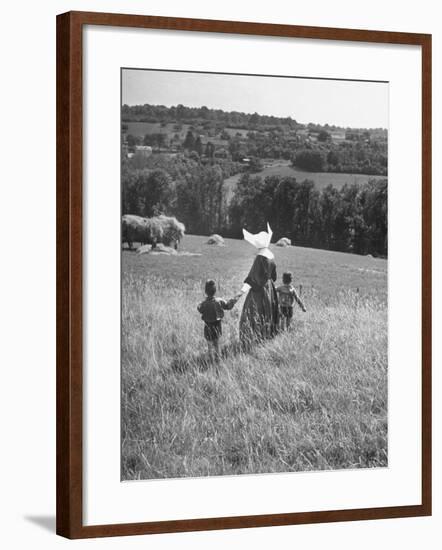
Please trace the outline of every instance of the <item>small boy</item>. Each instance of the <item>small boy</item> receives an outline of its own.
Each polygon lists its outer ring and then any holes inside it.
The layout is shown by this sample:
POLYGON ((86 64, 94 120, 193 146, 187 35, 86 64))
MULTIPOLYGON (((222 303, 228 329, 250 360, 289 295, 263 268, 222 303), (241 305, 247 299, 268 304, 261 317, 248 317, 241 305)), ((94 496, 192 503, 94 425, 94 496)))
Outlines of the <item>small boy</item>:
POLYGON ((215 281, 210 279, 206 281, 205 286, 206 299, 198 305, 198 309, 205 324, 204 329, 204 336, 208 344, 209 357, 211 361, 219 362, 220 355, 219 352, 219 339, 222 335, 222 320, 224 316, 224 310, 231 310, 239 298, 235 297, 227 301, 219 298, 214 298, 217 290, 215 281))
POLYGON ((290 325, 293 314, 293 304, 295 300, 304 313, 307 311, 301 299, 298 295, 295 288, 292 285, 292 274, 286 271, 283 275, 283 284, 276 289, 278 294, 281 314, 281 327, 288 329, 290 325))

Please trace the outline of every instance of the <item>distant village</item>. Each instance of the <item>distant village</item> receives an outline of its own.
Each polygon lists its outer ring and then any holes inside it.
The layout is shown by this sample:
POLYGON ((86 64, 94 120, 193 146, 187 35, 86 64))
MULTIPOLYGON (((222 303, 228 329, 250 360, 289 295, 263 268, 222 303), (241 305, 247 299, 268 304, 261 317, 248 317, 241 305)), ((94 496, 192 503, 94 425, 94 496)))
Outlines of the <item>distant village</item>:
MULTIPOLYGON (((387 175, 388 131, 381 128, 371 129, 344 128, 328 125, 302 124, 293 119, 263 116, 257 114, 231 113, 203 108, 198 109, 183 107, 184 113, 179 111, 179 106, 169 108, 161 106, 126 106, 122 107, 122 155, 129 159, 137 155, 147 157, 157 153, 172 156, 183 153, 194 153, 203 162, 212 162, 218 160, 228 160, 251 166, 258 172, 260 168, 270 165, 276 160, 281 159, 295 163, 298 153, 313 153, 311 170, 318 171, 361 173, 387 175)), ((302 154, 299 158, 303 169, 309 169, 309 155, 302 154)))

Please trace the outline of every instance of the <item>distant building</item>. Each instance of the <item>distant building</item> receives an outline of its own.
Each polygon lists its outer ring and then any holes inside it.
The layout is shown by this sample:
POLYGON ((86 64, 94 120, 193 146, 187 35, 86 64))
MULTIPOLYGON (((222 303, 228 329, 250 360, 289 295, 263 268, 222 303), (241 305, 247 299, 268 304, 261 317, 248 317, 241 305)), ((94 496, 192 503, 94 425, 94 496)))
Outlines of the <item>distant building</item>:
POLYGON ((345 132, 341 131, 343 132, 332 132, 330 133, 331 137, 332 140, 336 142, 345 140, 345 132))
POLYGON ((138 145, 135 148, 135 152, 144 156, 149 157, 152 153, 152 146, 138 145))

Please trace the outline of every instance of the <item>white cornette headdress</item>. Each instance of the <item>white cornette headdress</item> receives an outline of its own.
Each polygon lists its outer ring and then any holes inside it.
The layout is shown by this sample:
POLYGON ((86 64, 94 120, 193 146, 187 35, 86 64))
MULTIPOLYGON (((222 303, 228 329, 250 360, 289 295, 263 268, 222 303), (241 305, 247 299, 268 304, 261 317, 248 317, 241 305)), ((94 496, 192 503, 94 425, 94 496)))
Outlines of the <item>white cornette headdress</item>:
POLYGON ((244 239, 258 249, 266 249, 269 247, 273 233, 268 222, 267 225, 267 231, 262 231, 257 234, 250 234, 247 230, 243 229, 244 239))

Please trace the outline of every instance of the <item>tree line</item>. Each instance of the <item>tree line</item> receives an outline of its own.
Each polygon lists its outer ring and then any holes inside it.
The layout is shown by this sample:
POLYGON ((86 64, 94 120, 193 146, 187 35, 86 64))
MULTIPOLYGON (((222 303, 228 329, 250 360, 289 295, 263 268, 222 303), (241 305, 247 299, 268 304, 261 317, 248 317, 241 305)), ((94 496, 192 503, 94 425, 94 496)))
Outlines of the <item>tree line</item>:
POLYGON ((344 142, 337 146, 330 146, 327 148, 320 146, 297 150, 292 157, 292 165, 305 171, 320 172, 348 173, 355 174, 380 175, 387 175, 388 165, 387 143, 381 145, 376 142, 362 145, 360 142, 344 142))
POLYGON ((241 238, 243 226, 253 233, 262 230, 269 220, 276 239, 287 236, 296 245, 387 257, 388 242, 387 201, 387 180, 371 180, 365 184, 347 184, 339 189, 330 185, 319 191, 311 180, 298 181, 295 177, 269 176, 264 178, 248 173, 242 175, 228 200, 227 191, 224 180, 238 169, 231 161, 203 164, 197 158, 179 155, 173 159, 153 158, 141 167, 134 167, 128 160, 122 163, 122 214, 134 214, 149 217, 160 214, 174 215, 186 225, 186 232, 196 234, 210 234, 216 232, 228 237, 241 238))
POLYGON ((222 126, 239 127, 248 127, 253 128, 260 125, 274 125, 285 124, 291 127, 295 128, 299 126, 296 120, 290 117, 278 117, 271 115, 261 115, 257 113, 247 113, 235 111, 228 112, 220 109, 212 109, 205 106, 199 107, 189 107, 181 104, 174 106, 168 107, 161 105, 155 105, 147 104, 130 106, 125 103, 122 107, 122 120, 126 122, 134 121, 145 122, 177 122, 190 123, 198 120, 203 121, 219 122, 222 126))
POLYGON ((197 155, 192 154, 173 157, 158 155, 145 159, 135 157, 131 159, 123 159, 122 170, 122 214, 133 214, 149 217, 161 214, 174 215, 186 225, 186 232, 200 234, 212 233, 227 228, 228 205, 224 180, 239 171, 237 164, 228 159, 219 159, 215 162, 202 163, 197 155))
POLYGON ((312 180, 299 181, 294 177, 269 176, 265 178, 244 174, 240 180, 229 208, 229 235, 240 238, 243 226, 252 232, 260 231, 269 220, 273 230, 275 238, 288 237, 297 245, 361 254, 369 254, 386 257, 388 248, 387 189, 387 179, 371 180, 364 184, 346 184, 339 189, 331 184, 319 191, 312 180))
MULTIPOLYGON (((123 104, 121 113, 123 122, 158 122, 162 123, 173 122, 191 123, 198 121, 219 123, 221 127, 242 128, 248 128, 253 129, 262 126, 273 127, 285 126, 292 129, 305 128, 315 132, 328 131, 344 129, 340 126, 327 124, 322 125, 314 123, 302 124, 290 116, 282 117, 271 115, 262 115, 256 112, 248 113, 209 108, 207 106, 191 107, 180 104, 168 107, 163 105, 144 104, 140 105, 131 105, 123 104)), ((374 130, 383 130, 379 127, 374 130)))

